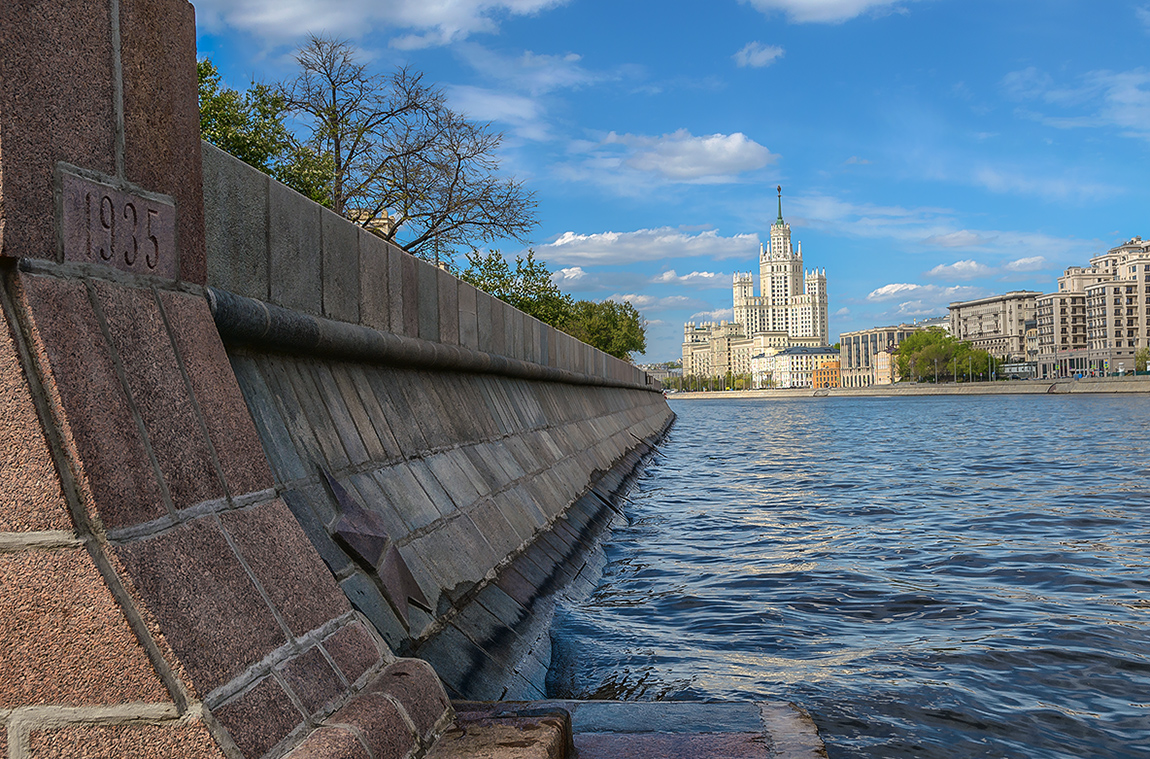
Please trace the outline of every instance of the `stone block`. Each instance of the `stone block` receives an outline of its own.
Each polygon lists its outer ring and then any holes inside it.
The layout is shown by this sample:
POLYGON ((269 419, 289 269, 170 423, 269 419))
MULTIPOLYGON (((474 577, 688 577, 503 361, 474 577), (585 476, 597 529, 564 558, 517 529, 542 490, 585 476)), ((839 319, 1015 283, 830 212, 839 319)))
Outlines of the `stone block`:
POLYGON ((690 757, 694 759, 769 759, 775 755, 761 732, 702 734, 668 734, 650 733, 628 734, 600 733, 577 733, 574 737, 574 743, 579 756, 585 759, 645 759, 656 756, 669 757, 690 757))
POLYGON ((344 448, 329 411, 323 401, 321 388, 316 384, 314 376, 310 369, 310 359, 296 358, 288 358, 278 365, 284 379, 292 385, 295 400, 304 415, 304 423, 317 442, 322 453, 320 460, 326 462, 331 471, 340 471, 349 467, 351 463, 348 453, 344 448))
MULTIPOLYGON (((408 466, 403 463, 376 471, 373 476, 380 486, 392 507, 403 520, 409 532, 422 528, 441 518, 441 513, 432 502, 408 466)), ((403 535, 395 534, 392 539, 400 539, 403 535)))
POLYGON ((492 500, 484 500, 469 515, 476 526, 497 554, 501 556, 508 556, 519 547, 523 539, 505 518, 503 514, 492 500))
POLYGON ((201 284, 205 282, 203 197, 201 174, 195 15, 192 5, 184 0, 120 0, 120 31, 123 83, 124 162, 126 178, 150 190, 176 198, 182 279, 201 284))
POLYGON ((438 481, 425 460, 419 459, 409 460, 407 465, 441 515, 445 517, 452 515, 458 510, 458 506, 438 481))
POLYGON ((433 402, 434 397, 428 394, 427 386, 435 381, 435 376, 428 372, 407 370, 396 372, 396 382, 391 393, 399 410, 408 418, 417 424, 421 432, 425 447, 409 453, 417 455, 427 450, 448 447, 455 443, 447 429, 447 420, 433 402))
POLYGON ((499 700, 503 693, 501 666, 454 627, 448 626, 437 635, 422 645, 418 651, 419 657, 431 663, 438 674, 444 687, 452 698, 464 698, 489 701, 499 700))
MULTIPOLYGON (((401 284, 403 295, 403 313, 402 318, 403 330, 402 334, 412 337, 420 337, 420 315, 423 308, 420 304, 419 266, 421 262, 410 254, 402 253, 401 258, 402 279, 401 284)), ((395 325, 393 320, 393 331, 395 325)))
POLYGON ((459 280, 445 270, 437 269, 438 282, 439 330, 439 339, 442 343, 454 345, 460 344, 459 280))
POLYGON ((269 217, 270 301, 283 307, 314 315, 322 315, 322 258, 321 206, 275 180, 269 180, 269 217))
POLYGON ((494 338, 494 329, 492 321, 495 299, 484 291, 476 289, 476 296, 477 336, 478 350, 489 353, 493 353, 494 338))
POLYGON ((4 315, 0 312, 0 417, 4 422, 0 427, 0 473, 0 532, 14 532, 71 529, 72 523, 53 460, 48 448, 27 381, 22 368, 4 315))
POLYGON ((205 229, 207 256, 207 285, 265 301, 269 296, 269 273, 267 207, 270 180, 266 175, 210 144, 203 145, 203 173, 205 229))
POLYGON ((370 458, 354 418, 327 364, 319 361, 301 362, 298 366, 301 373, 309 373, 320 393, 320 398, 328 413, 334 432, 353 466, 367 462, 370 458))
POLYGON ((0 554, 0 656, 0 709, 49 704, 78 706, 107 705, 135 702, 165 702, 171 699, 85 548, 50 550, 38 550, 0 554))
POLYGON ((455 457, 446 452, 423 459, 426 464, 455 504, 456 509, 466 509, 482 495, 467 475, 460 467, 455 457))
POLYGON ((268 461, 272 468, 276 481, 280 483, 291 482, 311 475, 309 468, 305 467, 286 424, 275 401, 275 397, 253 360, 246 356, 238 355, 232 358, 232 365, 238 384, 256 427, 268 461))
POLYGON ((347 600, 291 513, 279 499, 244 510, 224 513, 220 518, 242 556, 293 633, 298 636, 321 626, 330 620, 350 610, 347 600))
POLYGON ((327 720, 327 725, 350 725, 358 728, 376 759, 399 759, 407 755, 416 742, 416 737, 410 730, 394 705, 381 693, 364 693, 355 697, 327 720))
POLYGON ((284 501, 318 553, 333 575, 340 573, 351 564, 351 560, 340 546, 336 544, 328 532, 328 528, 334 517, 334 509, 331 505, 330 496, 322 484, 312 484, 300 488, 282 491, 281 497, 284 501))
MULTIPOLYGON (((202 722, 197 720, 159 725, 134 724, 116 725, 93 725, 75 724, 53 729, 34 730, 30 732, 27 756, 31 759, 73 759, 80 757, 95 759, 121 759, 127 757, 146 757, 153 759, 224 759, 224 754, 202 722)), ((0 756, 7 755, 0 750, 0 756)))
POLYGON ((231 494, 236 495, 267 489, 273 482, 260 440, 206 302, 203 298, 161 290, 160 301, 169 324, 176 349, 187 375, 231 494))
POLYGON ((406 658, 394 661, 375 678, 367 688, 368 692, 389 694, 401 703, 421 736, 427 736, 439 720, 446 715, 450 708, 450 703, 439 679, 429 663, 418 659, 406 658))
POLYGON ((312 731, 303 742, 287 755, 287 759, 371 759, 366 749, 353 732, 346 728, 334 727, 321 727, 312 731))
POLYGON ((359 228, 351 222, 324 208, 321 212, 322 246, 322 283, 323 315, 328 318, 349 323, 359 323, 359 303, 360 297, 359 228))
POLYGON ((35 330, 34 348, 48 361, 62 408, 58 411, 67 419, 80 464, 80 479, 93 501, 98 516, 108 528, 124 527, 167 515, 161 488, 149 458, 140 427, 133 417, 126 392, 119 380, 111 353, 83 283, 24 275, 19 279, 35 330))
POLYGON ((355 622, 342 628, 323 641, 323 646, 349 683, 353 684, 365 673, 380 663, 380 653, 375 639, 362 624, 355 622))
MULTIPOLYGON (((340 581, 341 588, 354 607, 370 621, 391 649, 399 649, 408 639, 408 633, 380 590, 376 581, 369 577, 362 571, 357 571, 340 581)), ((410 607, 409 614, 417 613, 415 607, 410 607)))
POLYGON ((360 320, 362 324, 384 332, 390 331, 390 316, 388 276, 389 270, 387 245, 385 241, 370 231, 361 228, 359 232, 360 262, 360 320))
MULTIPOLYGON (((380 522, 390 537, 406 535, 409 529, 402 517, 398 504, 393 503, 393 496, 384 491, 373 472, 364 472, 346 477, 345 485, 351 492, 359 496, 359 502, 372 516, 367 519, 380 522)), ((372 565, 379 564, 377 559, 372 565)))
POLYGON ((523 608, 528 610, 532 608, 534 601, 539 594, 539 589, 518 571, 515 566, 508 566, 501 571, 496 581, 496 586, 523 608))
POLYGON ((259 354, 250 357, 260 375, 268 387, 272 401, 278 409, 302 461, 308 462, 306 476, 314 476, 314 463, 325 460, 324 450, 318 441, 289 376, 289 368, 297 359, 266 354, 259 354))
POLYGON ((344 682, 330 664, 319 647, 312 647, 282 667, 281 672, 283 680, 291 690, 309 715, 316 714, 345 691, 344 682))
POLYGON ((506 338, 506 325, 508 318, 507 314, 512 310, 507 304, 500 300, 492 298, 490 326, 491 330, 490 345, 490 352, 499 355, 508 355, 508 342, 506 338))
POLYGON ((366 452, 367 460, 378 462, 387 460, 392 457, 385 448, 377 433, 376 426, 371 417, 352 378, 352 373, 357 370, 355 366, 341 363, 322 364, 322 369, 330 376, 338 390, 339 397, 351 418, 364 448, 366 452))
POLYGON ((113 60, 109 4, 93 5, 86 13, 78 13, 70 0, 54 0, 37 4, 5 2, 0 6, 0 113, 4 113, 0 151, 0 255, 55 259, 57 255, 54 192, 54 170, 58 160, 110 176, 116 172, 113 97, 113 60))
POLYGON ((199 692, 206 693, 230 680, 286 642, 284 633, 228 544, 213 517, 206 517, 185 524, 155 537, 126 544, 112 549, 121 561, 140 598, 149 608, 163 630, 168 643, 186 668, 199 692))
POLYGON ((552 716, 506 717, 470 719, 471 715, 464 715, 448 730, 427 755, 427 759, 564 759, 569 756, 567 749, 569 729, 561 715, 552 716))
POLYGON ((462 281, 458 283, 459 318, 459 344, 472 350, 479 350, 479 330, 477 316, 477 289, 469 284, 462 281))
POLYGON ((110 337, 123 369, 134 405, 142 420, 153 452, 165 480, 173 505, 180 509, 225 496, 223 484, 212 460, 212 450, 203 432, 187 385, 184 380, 155 295, 152 291, 133 288, 96 281, 93 288, 107 324, 110 337))
POLYGON ((297 727, 303 718, 279 683, 272 677, 265 677, 253 687, 224 704, 212 709, 213 716, 228 732, 245 757, 252 759, 262 756, 297 727))
POLYGON ((408 406, 400 385, 414 375, 408 371, 380 368, 365 369, 365 375, 371 394, 378 404, 382 413, 382 418, 388 425, 395 438, 399 451, 409 456, 416 456, 427 449, 427 442, 418 423, 412 424, 413 415, 408 406))
POLYGON ((387 301, 389 330, 395 334, 406 335, 404 323, 404 315, 405 309, 404 302, 406 295, 404 288, 404 274, 403 257, 409 255, 394 245, 385 245, 387 260, 387 301))
POLYGON ((434 342, 440 342, 438 269, 430 264, 418 259, 414 259, 416 274, 416 285, 418 292, 418 336, 422 339, 434 342))
POLYGON ((394 460, 400 457, 401 451, 388 419, 388 415, 384 408, 385 401, 378 396, 373 388, 366 374, 374 369, 361 365, 343 367, 354 387, 375 431, 375 435, 384 449, 383 460, 394 460))

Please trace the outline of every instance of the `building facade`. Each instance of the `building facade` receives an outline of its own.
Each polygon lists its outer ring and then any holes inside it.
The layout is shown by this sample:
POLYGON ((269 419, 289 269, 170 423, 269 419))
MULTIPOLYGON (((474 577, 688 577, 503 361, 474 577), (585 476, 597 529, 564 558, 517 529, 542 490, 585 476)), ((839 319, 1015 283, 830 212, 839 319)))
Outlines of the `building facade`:
POLYGON ((956 302, 949 305, 952 335, 961 341, 969 341, 975 349, 984 350, 1000 360, 1021 359, 1026 355, 1026 337, 1027 323, 1035 320, 1036 300, 1042 293, 1031 291, 1013 291, 1005 294, 964 302, 956 302))
POLYGON ((814 369, 812 377, 814 389, 825 389, 841 387, 841 370, 840 361, 836 359, 828 362, 814 369))
POLYGON ((805 346, 795 346, 768 356, 757 366, 761 366, 760 376, 752 378, 756 387, 793 388, 814 388, 815 372, 828 365, 838 363, 839 357, 838 352, 828 346, 811 347, 805 346))
POLYGON ((842 333, 840 337, 841 378, 842 386, 852 388, 865 387, 877 384, 888 384, 893 381, 890 367, 891 355, 906 338, 918 331, 927 328, 928 323, 917 323, 873 328, 866 330, 842 333), (876 358, 885 351, 887 364, 880 372, 885 371, 886 375, 876 374, 876 358), (880 376, 885 378, 880 381, 880 376))

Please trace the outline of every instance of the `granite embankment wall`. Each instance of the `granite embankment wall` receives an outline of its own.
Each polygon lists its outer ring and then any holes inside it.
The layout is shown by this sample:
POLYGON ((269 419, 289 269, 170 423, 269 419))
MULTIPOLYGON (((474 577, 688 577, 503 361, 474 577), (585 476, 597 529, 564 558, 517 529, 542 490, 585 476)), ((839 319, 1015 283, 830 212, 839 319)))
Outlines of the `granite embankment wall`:
POLYGON ((0 4, 0 616, 0 757, 418 757, 454 720, 448 694, 532 694, 544 663, 531 654, 552 592, 570 581, 586 583, 596 567, 585 546, 612 514, 609 499, 668 424, 670 410, 639 372, 525 318, 201 146, 196 101, 194 10, 185 0, 44 0, 0 4))

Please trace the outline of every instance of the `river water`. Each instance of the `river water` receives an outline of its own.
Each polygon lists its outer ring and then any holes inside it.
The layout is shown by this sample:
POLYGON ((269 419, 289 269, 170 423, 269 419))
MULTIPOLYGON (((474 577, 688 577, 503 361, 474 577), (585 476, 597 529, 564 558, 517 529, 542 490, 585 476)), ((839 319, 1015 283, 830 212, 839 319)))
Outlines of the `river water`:
POLYGON ((789 700, 810 711, 833 757, 1009 757, 1013 758, 1150 757, 1150 397, 1068 396, 829 398, 782 401, 671 401, 679 421, 624 505, 628 522, 609 537, 603 582, 593 596, 564 604, 556 618, 549 689, 553 697, 655 700, 789 700))

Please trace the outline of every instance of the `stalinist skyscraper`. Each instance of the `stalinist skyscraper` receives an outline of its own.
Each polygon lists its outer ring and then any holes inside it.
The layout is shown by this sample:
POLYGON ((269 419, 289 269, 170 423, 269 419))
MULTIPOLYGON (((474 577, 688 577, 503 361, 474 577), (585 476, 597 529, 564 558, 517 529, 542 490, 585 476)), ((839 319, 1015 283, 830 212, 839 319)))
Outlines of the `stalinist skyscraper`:
POLYGON ((763 332, 785 333, 791 338, 816 338, 824 345, 828 344, 828 303, 825 270, 804 271, 801 242, 793 248, 791 242, 791 228, 783 219, 780 186, 779 193, 778 218, 771 227, 769 247, 761 244, 759 256, 761 296, 753 296, 754 281, 752 273, 739 273, 734 275, 733 292, 734 322, 742 325, 747 337, 763 332))

